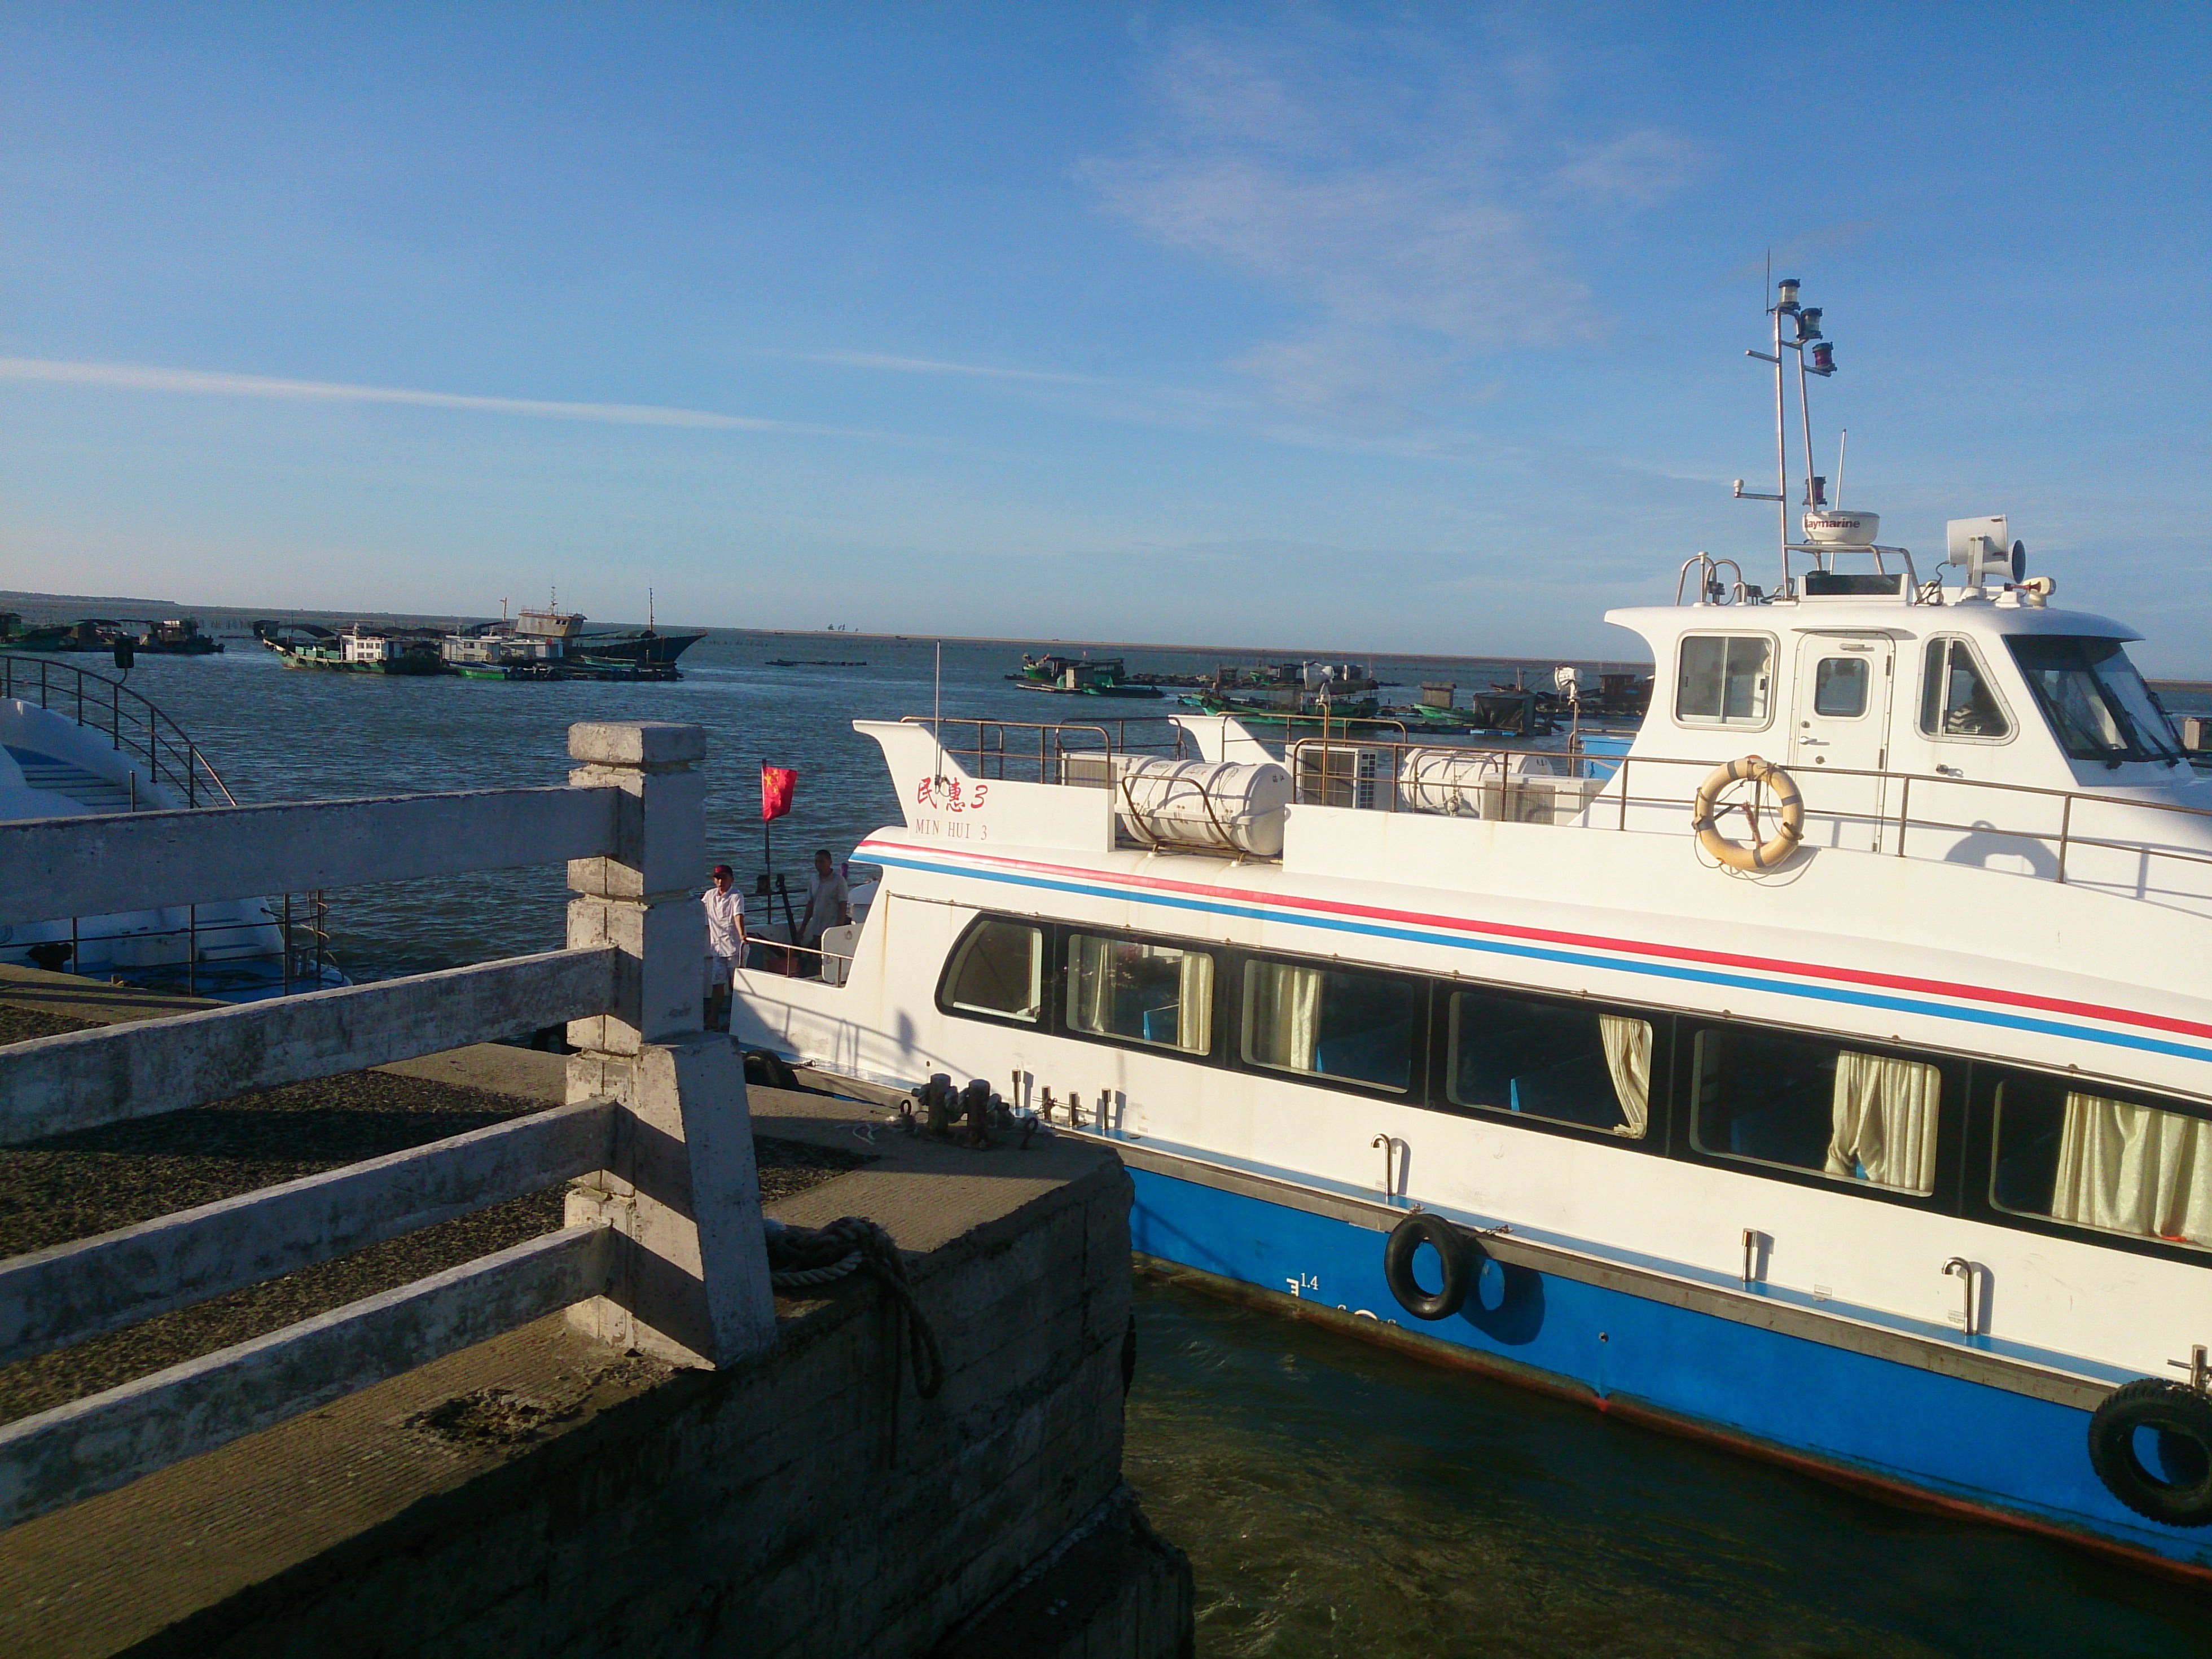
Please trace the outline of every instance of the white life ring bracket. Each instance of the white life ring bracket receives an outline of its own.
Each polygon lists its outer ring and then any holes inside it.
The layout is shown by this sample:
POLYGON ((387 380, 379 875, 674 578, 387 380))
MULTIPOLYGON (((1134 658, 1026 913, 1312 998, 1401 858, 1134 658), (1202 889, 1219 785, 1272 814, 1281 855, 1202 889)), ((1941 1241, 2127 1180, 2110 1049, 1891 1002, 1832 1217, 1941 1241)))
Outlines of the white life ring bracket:
MULTIPOLYGON (((1772 870, 1788 860, 1802 846, 1804 818, 1803 799, 1794 781, 1783 768, 1753 754, 1717 767, 1698 787, 1694 801, 1692 827, 1700 847, 1723 866, 1735 870, 1754 872, 1772 870), (1720 833, 1716 822, 1724 793, 1738 782, 1749 782, 1772 793, 1777 826, 1773 834, 1757 844, 1733 842, 1720 833)), ((1759 834, 1758 808, 1753 802, 1741 803, 1754 837, 1759 834)))

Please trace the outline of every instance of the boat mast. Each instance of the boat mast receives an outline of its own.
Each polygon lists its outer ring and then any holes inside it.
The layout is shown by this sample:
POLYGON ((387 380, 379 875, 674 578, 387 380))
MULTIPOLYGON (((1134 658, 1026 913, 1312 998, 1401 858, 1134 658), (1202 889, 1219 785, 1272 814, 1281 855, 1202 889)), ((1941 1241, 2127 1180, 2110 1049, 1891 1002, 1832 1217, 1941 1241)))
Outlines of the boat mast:
MULTIPOLYGON (((1777 484, 1778 522, 1781 565, 1779 594, 1787 594, 1790 586, 1787 486, 1785 390, 1783 367, 1781 331, 1782 306, 1778 302, 1769 308, 1772 321, 1774 349, 1771 358, 1774 367, 1777 450, 1777 484)), ((1786 279, 1781 287, 1788 291, 1793 302, 1797 283, 1793 279, 1786 279)))
MULTIPOLYGON (((1766 309, 1771 321, 1771 354, 1747 349, 1745 355, 1771 363, 1774 374, 1777 487, 1773 493, 1745 491, 1741 479, 1735 481, 1735 495, 1739 499, 1771 501, 1777 503, 1780 567, 1779 598, 1790 592, 1790 555, 1796 544, 1790 536, 1787 450, 1787 404, 1784 352, 1786 348, 1797 351, 1797 379, 1804 464, 1803 510, 1809 512, 1826 507, 1825 479, 1813 474, 1808 375, 1826 377, 1835 373, 1832 345, 1822 332, 1820 307, 1802 307, 1798 298, 1801 284, 1796 278, 1784 278, 1773 284, 1774 300, 1766 309), (1784 338, 1782 322, 1786 316, 1794 323, 1794 337, 1784 338)), ((1827 556, 1824 550, 1805 549, 1814 552, 1824 569, 1827 556)))

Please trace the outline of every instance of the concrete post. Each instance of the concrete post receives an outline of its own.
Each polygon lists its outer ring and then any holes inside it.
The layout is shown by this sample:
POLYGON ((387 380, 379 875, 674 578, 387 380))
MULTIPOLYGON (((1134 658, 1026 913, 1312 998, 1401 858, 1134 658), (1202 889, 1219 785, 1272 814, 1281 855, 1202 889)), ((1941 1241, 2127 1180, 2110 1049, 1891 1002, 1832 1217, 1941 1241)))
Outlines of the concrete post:
POLYGON ((700 1030, 706 941, 700 893, 705 868, 703 729, 691 724, 583 723, 571 727, 572 785, 616 787, 627 797, 612 856, 570 862, 569 945, 613 945, 623 953, 613 1011, 569 1024, 568 1099, 609 1096, 622 1103, 612 1165, 573 1187, 567 1201, 567 1224, 606 1223, 624 1237, 611 1293, 571 1310, 571 1325, 602 1340, 688 1366, 726 1366, 775 1342, 775 1319, 741 1059, 729 1037, 700 1030))

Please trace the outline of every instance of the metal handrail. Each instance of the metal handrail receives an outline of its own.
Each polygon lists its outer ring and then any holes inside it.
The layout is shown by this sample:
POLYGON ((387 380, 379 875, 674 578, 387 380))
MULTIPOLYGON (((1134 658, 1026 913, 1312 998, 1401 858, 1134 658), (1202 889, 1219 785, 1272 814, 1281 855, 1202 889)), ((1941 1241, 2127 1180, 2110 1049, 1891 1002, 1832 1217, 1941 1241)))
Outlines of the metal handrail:
MULTIPOLYGON (((2082 802, 2212 820, 2212 809, 2087 791, 1881 769, 1821 767, 1816 771, 1800 770, 1800 778, 1854 778, 1899 783, 1898 809, 1874 813, 1830 813, 1824 816, 1854 817, 1898 832, 1894 856, 1907 857, 1905 837, 1911 828, 1960 833, 1981 832, 2051 844, 2057 854, 2056 872, 2047 879, 2067 882, 2067 854, 2073 848, 2095 848, 2212 866, 2212 854, 2081 833, 2074 829, 2075 803, 2082 802), (1912 817, 1910 806, 1911 788, 1917 784, 2037 797, 2058 803, 2061 821, 2057 832, 1912 817)), ((1296 758, 1307 747, 1391 751, 1390 779, 1375 778, 1379 794, 1389 782, 1387 812, 1400 810, 1403 757, 1411 751, 1446 752, 1494 760, 1502 767, 1516 758, 1534 756, 1559 760, 1568 769, 1553 776, 1602 779, 1607 786, 1586 804, 1593 812, 1588 827, 1602 828, 1593 813, 1601 799, 1619 805, 1611 828, 1627 830, 1628 807, 1684 805, 1691 797, 1669 794, 1635 795, 1629 792, 1630 769, 1661 765, 1709 771, 1726 762, 1701 758, 1656 756, 1605 757, 1552 750, 1431 744, 1383 744, 1350 739, 1311 738, 1294 741, 1288 754, 1294 781, 1304 776, 1296 758)))
POLYGON ((1036 736, 1036 781, 1057 783, 1063 779, 1051 775, 1054 763, 1074 756, 1103 756, 1108 763, 1108 776, 1101 780, 1101 787, 1111 787, 1113 754, 1170 749, 1176 758, 1185 757, 1186 732, 1170 716, 1126 716, 1080 723, 1036 722, 970 717, 906 715, 901 723, 932 726, 940 752, 962 759, 974 758, 977 778, 1002 781, 1006 777, 1007 732, 1034 732, 1036 736), (1128 727, 1152 724, 1171 727, 1155 740, 1131 740, 1128 727), (945 741, 945 726, 972 732, 975 741, 966 744, 945 741), (1070 735, 1095 738, 1096 742, 1069 743, 1070 735))
POLYGON ((1735 571, 1735 579, 1731 590, 1732 602, 1739 604, 1745 602, 1747 588, 1740 565, 1733 558, 1717 558, 1706 552, 1701 551, 1684 561, 1678 575, 1677 587, 1674 602, 1678 607, 1681 605, 1683 591, 1692 567, 1700 568, 1700 581, 1696 605, 1705 606, 1712 603, 1709 596, 1719 585, 1718 570, 1723 565, 1735 571))
POLYGON ((131 964, 103 970, 124 975, 130 983, 156 989, 179 981, 186 995, 198 994, 200 973, 264 963, 272 964, 285 996, 301 985, 312 989, 325 988, 328 970, 334 967, 327 898, 320 890, 297 895, 288 893, 273 902, 266 920, 202 921, 198 904, 187 906, 184 926, 94 934, 83 932, 88 917, 69 917, 69 972, 81 972, 81 957, 90 944, 139 945, 157 941, 182 941, 185 949, 180 961, 131 964), (276 950, 210 958, 205 951, 226 950, 226 936, 256 934, 267 928, 279 936, 276 950))
POLYGON ((43 655, 31 655, 0 650, 0 696, 29 702, 33 683, 27 671, 34 662, 39 671, 35 682, 38 706, 47 710, 73 699, 76 723, 109 736, 115 749, 144 756, 151 781, 168 783, 184 795, 187 807, 198 807, 203 777, 211 789, 210 804, 237 805, 236 799, 208 759, 177 723, 142 695, 116 679, 43 655), (132 719, 125 722, 126 698, 132 719))

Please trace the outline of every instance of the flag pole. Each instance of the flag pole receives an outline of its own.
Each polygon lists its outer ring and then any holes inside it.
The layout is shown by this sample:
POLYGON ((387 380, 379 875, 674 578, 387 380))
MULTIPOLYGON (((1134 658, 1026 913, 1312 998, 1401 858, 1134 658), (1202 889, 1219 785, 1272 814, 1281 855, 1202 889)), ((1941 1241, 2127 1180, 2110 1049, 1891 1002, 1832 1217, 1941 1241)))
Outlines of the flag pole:
MULTIPOLYGON (((772 820, 769 813, 764 788, 762 811, 763 842, 763 893, 768 892, 772 881, 772 842, 770 835, 772 820)), ((761 763, 763 781, 764 786, 767 774, 768 763, 764 757, 761 763)))

